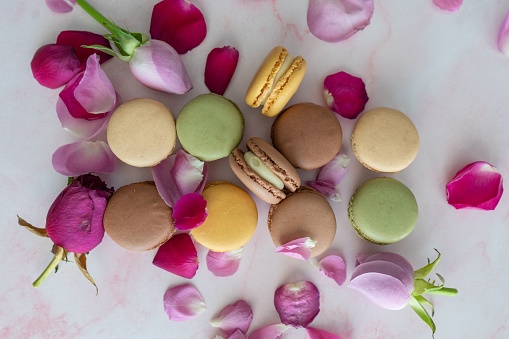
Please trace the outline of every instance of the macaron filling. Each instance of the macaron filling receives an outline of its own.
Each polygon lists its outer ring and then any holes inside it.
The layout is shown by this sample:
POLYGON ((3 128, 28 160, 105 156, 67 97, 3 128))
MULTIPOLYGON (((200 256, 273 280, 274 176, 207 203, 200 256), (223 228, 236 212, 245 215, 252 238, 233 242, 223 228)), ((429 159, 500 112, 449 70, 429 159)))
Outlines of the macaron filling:
POLYGON ((260 105, 264 105, 268 98, 269 98, 270 94, 276 85, 279 81, 286 73, 291 67, 294 61, 294 59, 289 53, 284 60, 281 66, 275 76, 271 88, 267 93, 267 95, 263 99, 260 105))
POLYGON ((281 190, 284 188, 284 182, 264 164, 260 158, 256 156, 253 152, 249 151, 244 154, 244 159, 250 168, 263 179, 276 187, 281 190))

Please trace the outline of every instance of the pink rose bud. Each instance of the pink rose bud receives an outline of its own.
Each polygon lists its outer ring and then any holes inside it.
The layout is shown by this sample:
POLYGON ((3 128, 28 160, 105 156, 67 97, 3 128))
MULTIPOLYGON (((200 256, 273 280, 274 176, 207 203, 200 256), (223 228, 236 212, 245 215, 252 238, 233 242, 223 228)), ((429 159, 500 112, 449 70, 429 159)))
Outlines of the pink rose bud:
POLYGON ((43 86, 53 89, 61 87, 71 80, 80 70, 81 64, 76 55, 74 49, 70 46, 65 46, 54 44, 49 44, 44 46, 43 46, 37 50, 31 62, 31 67, 34 78, 43 86))

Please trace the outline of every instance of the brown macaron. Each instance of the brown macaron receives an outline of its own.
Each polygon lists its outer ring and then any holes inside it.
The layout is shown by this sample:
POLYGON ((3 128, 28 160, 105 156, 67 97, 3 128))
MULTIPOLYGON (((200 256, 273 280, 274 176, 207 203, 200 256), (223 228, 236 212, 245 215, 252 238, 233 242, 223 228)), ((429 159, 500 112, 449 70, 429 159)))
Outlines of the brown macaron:
POLYGON ((257 137, 253 137, 247 141, 246 145, 250 153, 246 155, 241 149, 237 148, 233 150, 229 158, 230 166, 235 174, 244 184, 250 190, 257 196, 264 201, 271 204, 275 204, 286 198, 285 189, 292 192, 299 188, 301 183, 300 177, 295 169, 284 156, 268 143, 262 139, 257 137))
POLYGON ((154 249, 158 247, 170 239, 175 231, 172 210, 163 200, 160 196, 155 186, 154 182, 141 182, 127 185, 122 187, 115 192, 109 200, 105 212, 103 220, 105 230, 112 240, 125 249, 133 251, 144 251, 154 249))

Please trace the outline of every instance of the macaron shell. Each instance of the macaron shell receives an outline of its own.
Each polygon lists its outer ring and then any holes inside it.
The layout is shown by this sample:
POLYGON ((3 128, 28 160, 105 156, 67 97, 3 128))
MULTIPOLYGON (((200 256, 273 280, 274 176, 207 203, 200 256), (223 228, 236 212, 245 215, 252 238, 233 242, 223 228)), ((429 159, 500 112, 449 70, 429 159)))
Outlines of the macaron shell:
POLYGON ((277 117, 272 126, 271 137, 274 147, 295 167, 309 170, 318 168, 323 166, 333 159, 338 153, 341 147, 342 141, 342 129, 338 119, 334 113, 325 107, 311 103, 300 103, 290 107, 285 110, 277 117))
POLYGON ((144 251, 156 248, 171 238, 174 232, 174 221, 172 215, 172 210, 161 198, 153 182, 141 182, 127 185, 120 188, 115 192, 109 200, 106 208, 103 220, 105 230, 112 240, 125 249, 133 251, 144 251))
POLYGON ((118 107, 112 115, 108 123, 107 132, 107 141, 112 151, 119 159, 128 164, 137 167, 150 167, 155 166, 171 154, 176 144, 176 134, 175 121, 171 112, 166 106, 159 102, 151 99, 136 99, 127 102, 118 107))
POLYGON ((392 173, 400 171, 408 166, 415 158, 418 152, 420 142, 418 132, 412 121, 403 113, 397 110, 389 108, 375 108, 363 114, 354 128, 351 139, 352 149, 358 160, 367 168, 377 172, 392 173))
POLYGON ((191 234, 198 243, 215 252, 225 252, 237 249, 245 245, 250 239, 254 233, 256 228, 258 217, 258 212, 255 203, 248 193, 236 186, 228 182, 220 181, 208 184, 203 191, 203 195, 207 203, 208 216, 204 223, 191 231, 191 234))
POLYGON ((317 241, 315 246, 311 251, 311 256, 314 257, 321 254, 329 248, 336 234, 336 219, 333 210, 325 197, 319 193, 307 187, 303 187, 294 193, 289 194, 286 199, 276 205, 272 205, 269 211, 268 222, 269 232, 276 247, 280 246, 296 239, 305 237, 309 237, 313 240, 317 241))

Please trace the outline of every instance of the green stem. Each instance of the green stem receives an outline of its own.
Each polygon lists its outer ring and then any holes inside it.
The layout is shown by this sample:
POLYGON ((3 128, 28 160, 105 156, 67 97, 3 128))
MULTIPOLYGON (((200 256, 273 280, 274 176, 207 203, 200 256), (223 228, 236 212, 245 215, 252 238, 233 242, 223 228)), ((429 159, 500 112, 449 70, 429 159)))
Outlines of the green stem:
POLYGON ((76 0, 77 4, 99 23, 112 33, 116 33, 110 28, 117 26, 115 24, 104 16, 85 0, 76 0))
POLYGON ((52 260, 46 268, 41 274, 33 283, 33 287, 37 288, 51 273, 56 267, 59 263, 62 260, 64 251, 62 247, 59 247, 58 251, 57 252, 52 260))

